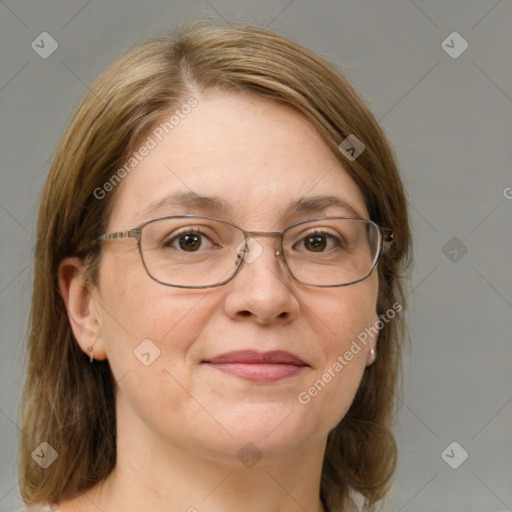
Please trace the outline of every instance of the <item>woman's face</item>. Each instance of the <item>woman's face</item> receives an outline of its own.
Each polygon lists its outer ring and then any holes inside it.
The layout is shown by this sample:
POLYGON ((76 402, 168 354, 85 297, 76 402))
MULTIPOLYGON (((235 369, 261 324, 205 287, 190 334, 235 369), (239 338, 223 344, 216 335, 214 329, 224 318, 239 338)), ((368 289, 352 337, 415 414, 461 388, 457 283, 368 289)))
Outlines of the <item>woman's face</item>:
MULTIPOLYGON (((117 383, 118 422, 166 442, 206 455, 232 456, 250 442, 265 454, 324 442, 329 431, 342 419, 352 402, 366 365, 371 362, 370 350, 376 341, 371 338, 349 362, 344 356, 359 334, 375 322, 378 281, 376 272, 357 284, 344 287, 319 288, 302 284, 291 278, 282 259, 276 256, 278 240, 270 237, 256 239, 263 252, 252 262, 245 261, 233 279, 222 286, 204 289, 187 289, 165 286, 147 276, 134 238, 104 243, 94 306, 101 332, 95 348, 103 346, 117 383), (299 370, 277 380, 248 380, 207 362, 227 352, 248 350, 262 352, 280 350, 294 354, 305 363, 299 370), (317 393, 307 391, 331 368, 331 377, 317 393), (343 357, 343 369, 333 374, 332 366, 343 357)), ((216 92, 198 97, 198 105, 156 144, 119 186, 108 231, 124 231, 156 217, 188 214, 216 216, 249 231, 281 231, 293 222, 325 216, 354 216, 351 212, 338 206, 284 213, 292 203, 315 196, 334 196, 350 204, 364 219, 369 217, 362 194, 341 164, 306 119, 288 107, 256 97, 216 92), (148 211, 148 205, 179 192, 221 199, 227 208, 215 210, 201 206, 165 203, 148 211)))

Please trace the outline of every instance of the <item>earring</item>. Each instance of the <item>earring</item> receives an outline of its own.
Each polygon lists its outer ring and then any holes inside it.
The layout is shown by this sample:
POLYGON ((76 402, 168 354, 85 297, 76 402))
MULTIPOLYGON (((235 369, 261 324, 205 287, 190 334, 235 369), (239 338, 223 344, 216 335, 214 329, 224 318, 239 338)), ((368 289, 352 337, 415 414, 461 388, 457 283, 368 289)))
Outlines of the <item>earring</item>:
POLYGON ((372 356, 373 361, 375 361, 377 354, 376 355, 376 351, 373 347, 370 351, 370 352, 372 356))
POLYGON ((94 359, 93 354, 93 347, 91 346, 87 348, 87 349, 90 354, 90 363, 92 363, 94 359))

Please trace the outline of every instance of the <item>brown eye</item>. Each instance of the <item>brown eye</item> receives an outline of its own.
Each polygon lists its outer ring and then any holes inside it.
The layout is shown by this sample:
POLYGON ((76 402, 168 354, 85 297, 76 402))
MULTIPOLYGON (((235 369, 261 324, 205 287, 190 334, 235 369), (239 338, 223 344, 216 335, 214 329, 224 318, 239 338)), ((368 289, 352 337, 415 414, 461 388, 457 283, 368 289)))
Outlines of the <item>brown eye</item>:
POLYGON ((179 237, 178 242, 181 249, 185 251, 195 251, 201 247, 201 237, 196 234, 187 234, 187 235, 179 237))
POLYGON ((343 239, 336 236, 330 233, 322 231, 318 231, 316 232, 311 232, 303 236, 294 248, 296 250, 320 254, 329 252, 335 250, 343 249, 343 239))
POLYGON ((304 240, 304 246, 308 251, 315 252, 321 252, 325 249, 327 245, 327 241, 325 235, 316 235, 308 237, 304 240))
POLYGON ((182 252, 186 252, 190 253, 197 252, 212 248, 214 244, 206 234, 198 230, 189 230, 183 230, 167 238, 163 245, 164 248, 175 249, 182 252))

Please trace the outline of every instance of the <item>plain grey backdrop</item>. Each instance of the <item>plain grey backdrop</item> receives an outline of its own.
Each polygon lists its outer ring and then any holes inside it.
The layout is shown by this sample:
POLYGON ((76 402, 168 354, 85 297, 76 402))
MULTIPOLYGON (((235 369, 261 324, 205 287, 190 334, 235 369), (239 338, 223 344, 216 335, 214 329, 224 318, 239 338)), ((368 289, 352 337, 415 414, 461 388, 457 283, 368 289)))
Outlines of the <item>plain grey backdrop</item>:
POLYGON ((0 351, 0 510, 9 512, 21 509, 16 468, 18 429, 17 411, 22 381, 22 347, 31 289, 31 266, 38 199, 53 154, 70 116, 91 83, 121 52, 146 37, 198 19, 250 22, 271 28, 311 47, 336 65, 357 88, 383 126, 396 151, 410 197, 416 261, 410 288, 409 322, 413 349, 405 360, 404 392, 396 434, 399 447, 399 463, 395 483, 384 510, 411 512, 454 511, 494 512, 512 510, 512 255, 512 59, 511 0, 452 1, 418 0, 330 1, 283 0, 269 1, 202 0, 186 1, 54 0, 48 1, 0 0, 1 73, 0 78, 1 147, 0 202, 0 351))

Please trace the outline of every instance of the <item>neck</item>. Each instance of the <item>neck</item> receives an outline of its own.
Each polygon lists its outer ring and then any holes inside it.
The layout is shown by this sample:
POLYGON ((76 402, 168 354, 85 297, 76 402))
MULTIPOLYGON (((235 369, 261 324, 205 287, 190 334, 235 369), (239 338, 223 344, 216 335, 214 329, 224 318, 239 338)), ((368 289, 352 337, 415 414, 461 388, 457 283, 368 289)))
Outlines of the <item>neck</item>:
MULTIPOLYGON (((211 461, 199 460, 192 461, 186 453, 180 465, 166 465, 166 472, 153 479, 155 472, 146 473, 139 467, 118 465, 98 494, 99 508, 105 512, 152 510, 158 510, 166 512, 219 512, 229 510, 243 510, 247 512, 301 512, 305 511, 326 512, 319 497, 319 482, 314 483, 307 469, 276 464, 270 461, 258 468, 240 470, 235 462, 232 466, 211 463, 211 461)), ((153 471, 159 466, 153 465, 153 471)))
POLYGON ((287 451, 268 450, 259 443, 262 450, 250 447, 242 448, 246 443, 233 442, 233 449, 220 452, 210 450, 207 445, 199 446, 179 440, 164 439, 153 432, 141 421, 131 417, 131 421, 118 421, 117 458, 116 467, 106 480, 92 489, 75 503, 76 508, 63 504, 61 512, 75 511, 132 512, 143 510, 158 510, 164 512, 219 512, 229 510, 243 510, 247 512, 325 512, 319 496, 321 472, 326 439, 316 439, 287 451))

